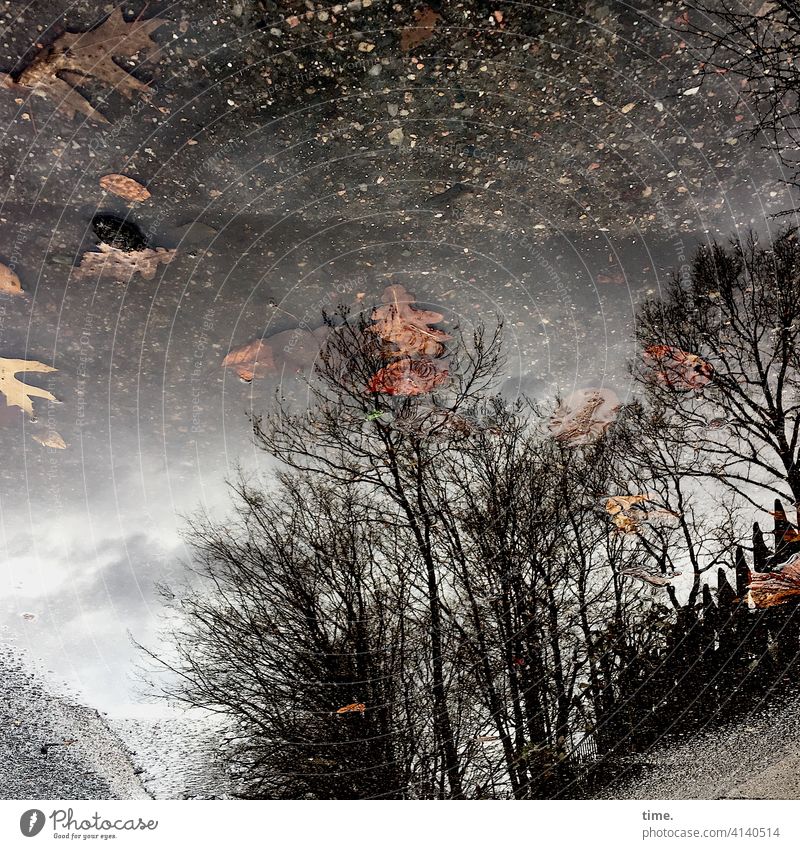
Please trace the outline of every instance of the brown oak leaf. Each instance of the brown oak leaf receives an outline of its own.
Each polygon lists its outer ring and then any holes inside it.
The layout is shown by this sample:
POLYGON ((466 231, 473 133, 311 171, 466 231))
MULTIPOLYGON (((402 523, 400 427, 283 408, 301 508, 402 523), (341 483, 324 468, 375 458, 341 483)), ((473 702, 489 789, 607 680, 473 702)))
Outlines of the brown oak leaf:
POLYGON ((697 355, 669 345, 651 345, 644 350, 643 359, 645 366, 650 370, 652 379, 672 389, 684 392, 701 390, 712 381, 714 370, 711 364, 697 355))
POLYGON ((440 20, 441 16, 428 7, 424 7, 414 12, 415 24, 405 28, 402 32, 400 40, 400 46, 402 51, 408 51, 412 50, 432 37, 437 22, 440 20))
POLYGON ((94 277, 98 276, 115 277, 119 279, 127 279, 136 273, 141 274, 143 278, 149 280, 154 278, 159 264, 168 264, 174 258, 176 251, 161 247, 129 251, 100 242, 97 251, 89 251, 83 254, 80 265, 72 271, 78 277, 94 277))
POLYGON ((367 386, 367 392, 413 397, 431 392, 449 380, 449 372, 441 363, 429 358, 414 359, 404 358, 392 362, 380 369, 370 380, 367 386))
POLYGON ((444 342, 453 339, 450 335, 431 326, 443 321, 443 314, 414 307, 415 299, 402 285, 394 285, 386 288, 382 297, 383 305, 374 309, 372 315, 374 324, 368 329, 391 346, 385 353, 393 357, 421 356, 435 358, 441 357, 445 350, 444 342))
POLYGON ((137 92, 148 92, 151 88, 129 73, 114 61, 114 57, 145 59, 157 45, 150 37, 151 33, 167 21, 159 19, 125 21, 121 8, 116 8, 101 25, 87 32, 77 33, 65 32, 49 46, 44 48, 15 79, 8 75, 0 76, 0 84, 16 92, 31 92, 35 95, 48 99, 62 112, 72 119, 78 112, 100 123, 109 123, 75 87, 92 78, 101 82, 130 99, 137 92))

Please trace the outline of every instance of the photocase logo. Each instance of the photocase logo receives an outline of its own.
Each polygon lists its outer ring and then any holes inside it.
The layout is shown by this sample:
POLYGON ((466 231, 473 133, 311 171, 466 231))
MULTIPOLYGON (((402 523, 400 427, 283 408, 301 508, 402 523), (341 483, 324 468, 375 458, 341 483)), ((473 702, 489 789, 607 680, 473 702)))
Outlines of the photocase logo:
POLYGON ((23 835, 30 837, 38 835, 44 827, 46 819, 44 814, 41 810, 35 809, 31 809, 22 814, 20 821, 20 829, 23 835))

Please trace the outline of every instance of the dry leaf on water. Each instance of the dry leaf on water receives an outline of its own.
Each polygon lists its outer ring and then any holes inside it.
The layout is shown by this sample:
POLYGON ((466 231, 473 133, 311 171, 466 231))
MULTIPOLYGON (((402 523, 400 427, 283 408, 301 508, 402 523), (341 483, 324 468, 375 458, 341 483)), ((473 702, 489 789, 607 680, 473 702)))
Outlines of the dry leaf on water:
POLYGON ((714 370, 711 364, 697 355, 669 345, 653 345, 646 348, 643 354, 643 362, 650 371, 653 379, 669 388, 683 392, 702 390, 712 381, 714 370))
POLYGON ((796 555, 783 565, 780 571, 763 573, 750 573, 750 581, 748 587, 753 604, 758 608, 769 608, 800 599, 800 555, 796 555))
POLYGON ((0 262, 0 293, 15 295, 24 295, 19 278, 11 269, 0 262))
POLYGON ((292 374, 304 371, 312 366, 317 359, 330 331, 329 326, 323 326, 311 331, 296 329, 282 331, 264 339, 256 339, 235 348, 227 354, 222 363, 223 368, 232 368, 242 381, 249 383, 253 380, 288 372, 292 374))
POLYGON ((47 448, 60 449, 62 450, 68 448, 62 437, 55 431, 49 431, 51 432, 40 434, 33 434, 32 438, 41 445, 47 448))
POLYGON ((137 92, 148 92, 151 88, 130 74, 114 61, 114 57, 125 58, 137 57, 140 62, 158 45, 149 37, 151 33, 167 21, 157 19, 125 21, 121 8, 116 8, 101 25, 90 31, 81 33, 64 32, 49 47, 45 47, 15 79, 3 74, 0 83, 13 91, 20 92, 30 91, 34 94, 48 99, 61 111, 71 118, 80 113, 98 122, 109 123, 75 87, 92 78, 106 84, 129 99, 137 92))
POLYGON ((145 280, 154 279, 159 264, 168 264, 174 258, 176 251, 160 247, 152 249, 146 248, 135 251, 128 251, 100 242, 98 250, 85 252, 79 265, 72 273, 77 277, 93 277, 98 276, 115 277, 119 279, 127 279, 139 272, 145 280))
POLYGON ((437 22, 440 20, 441 16, 428 7, 424 7, 423 9, 419 9, 414 12, 416 23, 404 29, 401 35, 400 42, 401 51, 408 51, 412 50, 432 37, 437 22))
POLYGON ((32 418, 34 415, 33 411, 32 398, 41 398, 51 401, 57 401, 54 395, 44 389, 29 385, 17 379, 14 375, 25 372, 48 373, 56 371, 54 367, 35 361, 0 358, 0 392, 5 396, 7 406, 18 406, 32 418))
POLYGON ((131 202, 143 202, 150 198, 151 194, 148 189, 133 179, 120 174, 109 174, 102 177, 99 182, 101 187, 105 190, 115 195, 131 202))
POLYGON ((611 390, 601 388, 577 390, 561 402, 551 418, 549 427, 554 439, 573 447, 590 443, 603 435, 615 419, 620 405, 619 397, 611 390))
POLYGON ((366 707, 364 703, 354 703, 341 707, 335 712, 340 715, 348 713, 352 713, 356 712, 363 715, 365 711, 366 707))
POLYGON ((443 314, 414 307, 415 298, 400 285, 386 287, 382 297, 383 305, 374 309, 372 315, 373 325, 368 329, 393 347, 385 352, 387 356, 399 357, 414 356, 439 357, 445 352, 444 342, 453 339, 448 334, 431 326, 443 321, 443 314))
POLYGON ((229 351, 222 364, 223 368, 232 368, 243 382, 249 382, 256 378, 263 378, 270 374, 274 374, 276 370, 271 346, 259 338, 229 351))
POLYGON ((417 359, 405 358, 390 363, 378 371, 370 380, 367 387, 367 392, 412 397, 429 393, 449 381, 449 371, 438 361, 427 358, 417 359))
POLYGON ((611 518, 612 523, 619 532, 626 534, 637 532, 642 524, 674 524, 679 518, 678 514, 663 508, 646 509, 642 506, 656 497, 644 494, 629 496, 612 496, 607 499, 605 505, 606 510, 611 518))
POLYGON ((664 587, 670 584, 673 578, 680 576, 681 572, 673 572, 670 576, 666 576, 654 571, 650 571, 645 567, 630 567, 621 569, 619 574, 629 577, 635 578, 656 587, 664 587))

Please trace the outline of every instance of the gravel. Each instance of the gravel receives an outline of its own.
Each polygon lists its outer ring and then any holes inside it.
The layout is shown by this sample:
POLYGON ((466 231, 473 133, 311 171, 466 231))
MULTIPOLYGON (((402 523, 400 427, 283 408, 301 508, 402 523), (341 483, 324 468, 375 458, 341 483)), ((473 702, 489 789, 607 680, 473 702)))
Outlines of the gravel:
POLYGON ((637 762, 632 762, 631 773, 605 790, 600 797, 611 799, 800 799, 800 694, 790 697, 775 697, 769 705, 763 706, 742 719, 674 743, 658 746, 637 762))
POLYGON ((129 752, 99 712, 55 695, 29 671, 19 653, 0 645, 0 785, 3 799, 145 799, 149 796, 137 774, 129 752))

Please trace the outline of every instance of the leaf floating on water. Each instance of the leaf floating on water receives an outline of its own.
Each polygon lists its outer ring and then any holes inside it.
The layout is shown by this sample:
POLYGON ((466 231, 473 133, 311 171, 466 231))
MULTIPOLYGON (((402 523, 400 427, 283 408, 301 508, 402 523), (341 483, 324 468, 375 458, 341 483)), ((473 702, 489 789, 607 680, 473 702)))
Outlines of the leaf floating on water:
POLYGON ((710 363, 697 355, 669 345, 653 345, 646 348, 643 354, 644 365, 649 369, 653 379, 668 388, 684 392, 702 390, 712 381, 714 370, 710 363))
POLYGON ((114 57, 125 58, 137 57, 139 63, 158 46, 149 35, 167 21, 157 19, 125 21, 121 8, 116 8, 100 26, 83 33, 64 33, 56 39, 52 45, 43 49, 15 79, 7 75, 0 78, 0 83, 15 92, 32 91, 35 95, 48 99, 62 112, 72 119, 78 112, 97 122, 109 123, 74 86, 83 84, 87 79, 95 79, 129 99, 137 92, 150 92, 150 86, 138 80, 114 61, 114 57))
POLYGON ((549 427, 554 439, 573 447, 588 444, 602 436, 614 421, 620 405, 619 397, 611 390, 602 388, 577 390, 561 402, 551 417, 549 427))
POLYGON ((323 326, 311 331, 299 328, 283 331, 263 339, 257 339, 233 349, 227 354, 222 363, 223 368, 231 368, 246 383, 280 373, 296 374, 312 367, 317 359, 330 331, 329 326, 323 326))
POLYGON ((450 335, 431 326, 442 321, 444 316, 440 313, 414 307, 415 297, 400 285, 386 287, 382 297, 383 305, 374 309, 372 315, 374 324, 368 328, 391 346, 386 352, 386 356, 402 357, 407 356, 425 356, 435 358, 440 357, 445 351, 444 343, 452 339, 450 335))
POLYGON ((33 419, 33 409, 32 398, 41 398, 51 401, 57 401, 56 397, 47 390, 27 384, 17 379, 15 375, 19 373, 50 373, 58 370, 53 367, 40 362, 17 359, 0 358, 0 392, 5 396, 7 407, 15 406, 20 408, 33 419))
POLYGON ((154 279, 159 264, 168 264, 174 259, 176 251, 161 247, 155 248, 146 248, 136 251, 127 251, 101 242, 97 250, 84 253, 79 266, 72 272, 78 277, 113 277, 123 280, 129 279, 133 274, 138 273, 146 280, 154 279))
POLYGON ((436 24, 440 20, 441 16, 428 7, 424 7, 415 11, 414 15, 416 23, 404 29, 401 34, 400 45, 402 51, 409 51, 432 38, 436 24))
POLYGON ((6 265, 0 263, 0 293, 15 295, 20 295, 24 294, 19 277, 6 265))
POLYGON ((357 712, 363 715, 366 709, 365 703, 353 703, 342 707, 337 710, 335 714, 341 715, 349 713, 353 713, 357 712))
POLYGON ((750 573, 750 581, 748 587, 750 599, 757 608, 768 608, 800 600, 800 555, 794 555, 779 571, 763 573, 750 573))
POLYGON ((143 202, 150 198, 151 194, 147 188, 131 178, 125 176, 120 174, 109 174, 102 177, 99 182, 101 187, 105 190, 115 195, 131 202, 143 202))
POLYGON ((605 505, 606 510, 611 519, 612 523, 620 533, 627 534, 638 532, 642 524, 674 524, 679 518, 678 514, 663 508, 646 509, 642 506, 656 497, 644 493, 631 496, 612 496, 607 499, 605 505))
POLYGON ((49 433, 43 434, 33 434, 32 438, 37 442, 44 447, 62 450, 68 448, 62 437, 55 431, 50 431, 49 433))
POLYGON ((224 359, 221 365, 225 368, 232 368, 242 381, 249 383, 256 378, 262 378, 270 374, 274 374, 276 369, 271 346, 261 339, 257 339, 231 350, 224 359))
POLYGON ((367 392, 410 397, 417 396, 428 393, 445 384, 449 379, 449 372, 436 361, 429 359, 415 359, 405 358, 393 362, 382 368, 371 378, 367 387, 367 392))

